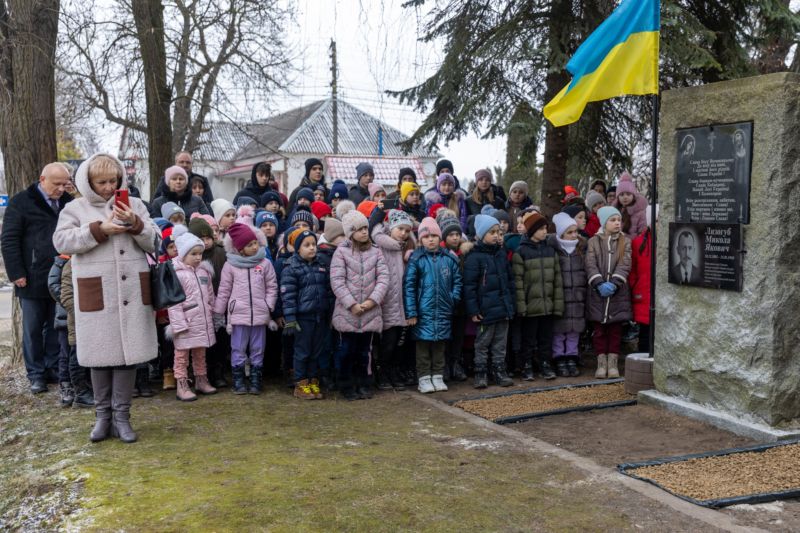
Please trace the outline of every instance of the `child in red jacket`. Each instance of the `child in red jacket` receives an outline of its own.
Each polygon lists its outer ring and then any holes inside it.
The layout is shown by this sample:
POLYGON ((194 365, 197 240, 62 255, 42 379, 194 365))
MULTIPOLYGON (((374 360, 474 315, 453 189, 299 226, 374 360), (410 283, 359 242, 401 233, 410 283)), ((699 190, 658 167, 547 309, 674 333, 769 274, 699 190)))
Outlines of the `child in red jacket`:
POLYGON ((647 227, 644 232, 635 238, 632 243, 632 262, 629 283, 631 289, 633 320, 639 324, 638 347, 638 353, 649 353, 650 321, 651 268, 652 254, 651 217, 651 209, 649 205, 646 212, 647 222, 647 227))

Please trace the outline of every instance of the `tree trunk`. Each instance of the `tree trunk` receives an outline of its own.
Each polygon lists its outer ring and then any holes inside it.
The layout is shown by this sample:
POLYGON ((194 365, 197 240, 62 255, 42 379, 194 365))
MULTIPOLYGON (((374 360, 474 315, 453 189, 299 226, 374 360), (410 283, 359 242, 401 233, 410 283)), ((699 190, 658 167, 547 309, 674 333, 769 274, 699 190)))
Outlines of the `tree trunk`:
POLYGON ((147 123, 150 185, 150 198, 152 198, 161 176, 166 168, 171 165, 173 160, 172 148, 172 128, 170 112, 172 94, 167 81, 167 67, 163 15, 163 7, 160 0, 132 0, 132 7, 145 76, 146 117, 147 123))
MULTIPOLYGON (((3 154, 7 192, 11 197, 36 181, 43 167, 57 159, 55 109, 55 87, 54 64, 60 4, 59 0, 0 0, 0 149, 3 154)), ((21 314, 17 300, 12 305, 12 329, 13 363, 18 365, 22 358, 21 314)))

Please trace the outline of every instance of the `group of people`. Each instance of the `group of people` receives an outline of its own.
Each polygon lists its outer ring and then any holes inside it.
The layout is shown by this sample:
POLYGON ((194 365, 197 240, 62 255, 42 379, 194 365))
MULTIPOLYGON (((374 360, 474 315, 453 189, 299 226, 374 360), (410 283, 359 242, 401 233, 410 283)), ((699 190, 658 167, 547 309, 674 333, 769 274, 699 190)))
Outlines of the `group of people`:
POLYGON ((366 161, 355 168, 356 184, 326 183, 321 159, 307 159, 302 183, 287 197, 280 191, 267 162, 254 165, 250 183, 231 200, 213 198, 207 178, 193 173, 190 153, 181 152, 165 173, 149 206, 132 191, 125 203, 114 192, 128 188, 122 164, 110 154, 96 154, 81 164, 72 180, 66 166, 56 163, 46 166, 38 183, 11 199, 1 239, 6 268, 22 302, 26 365, 33 393, 44 392, 49 380, 60 383, 62 405, 95 406, 96 422, 90 437, 93 442, 116 436, 128 443, 138 438, 130 425, 131 397, 153 395, 152 380, 186 402, 230 386, 234 394, 261 394, 265 372, 282 369, 297 399, 317 400, 336 390, 345 400, 370 399, 374 389, 401 390, 414 385, 422 394, 447 390, 447 382, 473 378, 475 388, 512 385, 514 373, 527 381, 580 375, 581 335, 590 329, 597 359, 596 378, 617 377, 622 327, 633 319, 641 323, 640 342, 647 343, 650 247, 646 202, 626 172, 612 191, 599 179, 584 196, 566 186, 562 210, 549 220, 530 199, 525 181, 512 183, 507 197, 488 169, 480 169, 466 191, 448 159, 437 163, 434 187, 423 190, 413 169, 402 168, 391 191, 374 182, 374 169, 366 161), (170 261, 186 299, 159 311, 152 308, 151 265, 170 261))

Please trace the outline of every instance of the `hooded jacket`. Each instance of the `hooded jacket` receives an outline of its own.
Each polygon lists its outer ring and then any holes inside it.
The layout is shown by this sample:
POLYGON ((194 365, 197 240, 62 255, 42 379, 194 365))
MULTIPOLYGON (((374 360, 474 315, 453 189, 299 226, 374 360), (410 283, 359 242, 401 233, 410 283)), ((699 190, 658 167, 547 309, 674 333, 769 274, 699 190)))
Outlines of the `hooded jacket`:
POLYGON ((430 252, 423 248, 418 248, 411 256, 406 271, 404 289, 404 296, 406 319, 417 318, 417 323, 413 328, 414 339, 429 341, 441 341, 450 339, 454 308, 461 299, 462 291, 462 279, 458 258, 452 253, 441 248, 434 252, 430 252))
POLYGON ((185 301, 168 308, 169 321, 175 349, 184 350, 203 347, 207 348, 215 344, 216 340, 214 330, 212 314, 215 298, 212 284, 213 268, 208 262, 204 261, 195 268, 190 267, 177 257, 171 260, 186 297, 185 301))
POLYGON ((295 252, 284 262, 281 274, 280 295, 283 315, 286 322, 296 322, 298 317, 323 317, 327 316, 331 307, 332 294, 330 288, 329 275, 328 271, 316 257, 310 262, 303 259, 295 252))
POLYGON ((642 324, 650 324, 650 310, 651 284, 652 236, 649 228, 633 240, 631 247, 631 269, 629 277, 629 282, 632 298, 632 310, 633 320, 642 324))
POLYGON ((469 318, 480 314, 483 318, 480 324, 488 325, 513 318, 515 313, 514 302, 514 279, 512 270, 503 247, 499 245, 490 245, 479 241, 465 257, 464 262, 464 300, 466 313, 469 318))
POLYGON ((367 332, 379 332, 383 331, 382 306, 390 284, 388 269, 381 250, 376 246, 372 245, 364 251, 356 250, 349 239, 345 239, 337 248, 333 256, 330 271, 330 286, 336 298, 332 320, 332 324, 337 331, 358 333, 367 332), (365 301, 371 299, 377 305, 359 316, 354 315, 349 309, 354 305, 365 301))
POLYGON ((65 264, 69 261, 69 257, 63 256, 56 257, 48 275, 47 283, 50 294, 55 303, 55 314, 53 327, 56 329, 67 329, 67 313, 61 302, 62 271, 65 264))
POLYGON ((251 171, 251 177, 250 182, 246 186, 236 193, 231 204, 236 205, 240 197, 245 196, 251 197, 258 202, 263 194, 274 189, 271 188, 269 180, 265 186, 259 186, 256 174, 256 169, 260 163, 253 164, 251 171))
POLYGON ((587 319, 604 324, 628 321, 632 318, 630 290, 628 282, 631 266, 631 241, 622 233, 611 236, 607 235, 601 231, 589 240, 586 261, 589 288, 587 302, 587 319), (609 280, 617 286, 617 290, 611 297, 603 298, 597 290, 598 285, 609 280))
POLYGON ((325 177, 323 174, 319 182, 312 182, 308 176, 307 171, 299 185, 291 193, 289 199, 287 210, 290 212, 294 210, 295 205, 298 192, 304 188, 308 188, 312 189, 318 185, 323 185, 326 200, 329 197, 330 191, 325 182, 325 177))
MULTIPOLYGON (((228 324, 232 325, 253 326, 259 326, 268 324, 271 318, 271 314, 275 309, 278 293, 278 284, 276 274, 271 262, 265 258, 256 265, 250 268, 238 267, 229 261, 223 266, 214 312, 218 314, 228 313, 228 324)), ((224 241, 225 248, 229 255, 241 255, 234 248, 230 237, 226 236, 224 241)))
POLYGON ((523 238, 512 259, 515 278, 516 302, 517 313, 525 317, 533 317, 551 315, 562 316, 564 309, 563 287, 559 261, 555 249, 544 241, 534 242, 527 238, 523 238))
MULTIPOLYGON (((393 327, 406 326, 406 321, 403 298, 403 287, 406 264, 405 257, 407 252, 404 245, 391 237, 385 225, 379 224, 372 230, 372 239, 380 249, 386 263, 389 275, 389 285, 386 296, 382 304, 383 330, 393 327)), ((413 240, 413 235, 408 238, 413 240)))
POLYGON ((161 217, 161 207, 168 202, 173 202, 183 209, 187 223, 193 213, 207 214, 211 214, 205 202, 199 197, 192 194, 191 188, 187 184, 187 188, 182 193, 178 194, 168 190, 161 196, 153 200, 150 206, 150 216, 153 218, 161 217))
POLYGON ((455 196, 457 206, 459 211, 458 215, 459 221, 463 231, 466 233, 468 225, 467 220, 469 215, 466 202, 466 196, 463 190, 456 188, 452 194, 446 196, 441 193, 437 187, 426 191, 424 199, 428 206, 438 203, 444 204, 445 208, 450 208, 449 204, 451 197, 455 196))
POLYGON ((573 254, 567 254, 560 244, 555 235, 548 235, 548 242, 557 252, 561 271, 564 299, 564 312, 561 318, 554 322, 554 333, 581 333, 586 329, 586 317, 587 279, 585 265, 585 242, 579 242, 573 254))

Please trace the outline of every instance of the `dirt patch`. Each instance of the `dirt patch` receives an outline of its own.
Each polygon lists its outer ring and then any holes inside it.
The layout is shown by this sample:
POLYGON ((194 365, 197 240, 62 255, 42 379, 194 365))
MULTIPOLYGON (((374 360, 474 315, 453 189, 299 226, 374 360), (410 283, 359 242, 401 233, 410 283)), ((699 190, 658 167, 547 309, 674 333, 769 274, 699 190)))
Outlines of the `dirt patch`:
POLYGON ((674 493, 700 500, 711 500, 800 489, 800 443, 772 448, 759 452, 746 452, 692 459, 630 469, 628 473, 651 480, 674 493))
POLYGON ((487 419, 492 420, 512 416, 553 411, 590 405, 603 404, 634 399, 634 397, 625 392, 623 382, 587 387, 577 387, 535 392, 528 394, 517 394, 499 397, 475 400, 467 400, 456 402, 454 406, 487 419))

